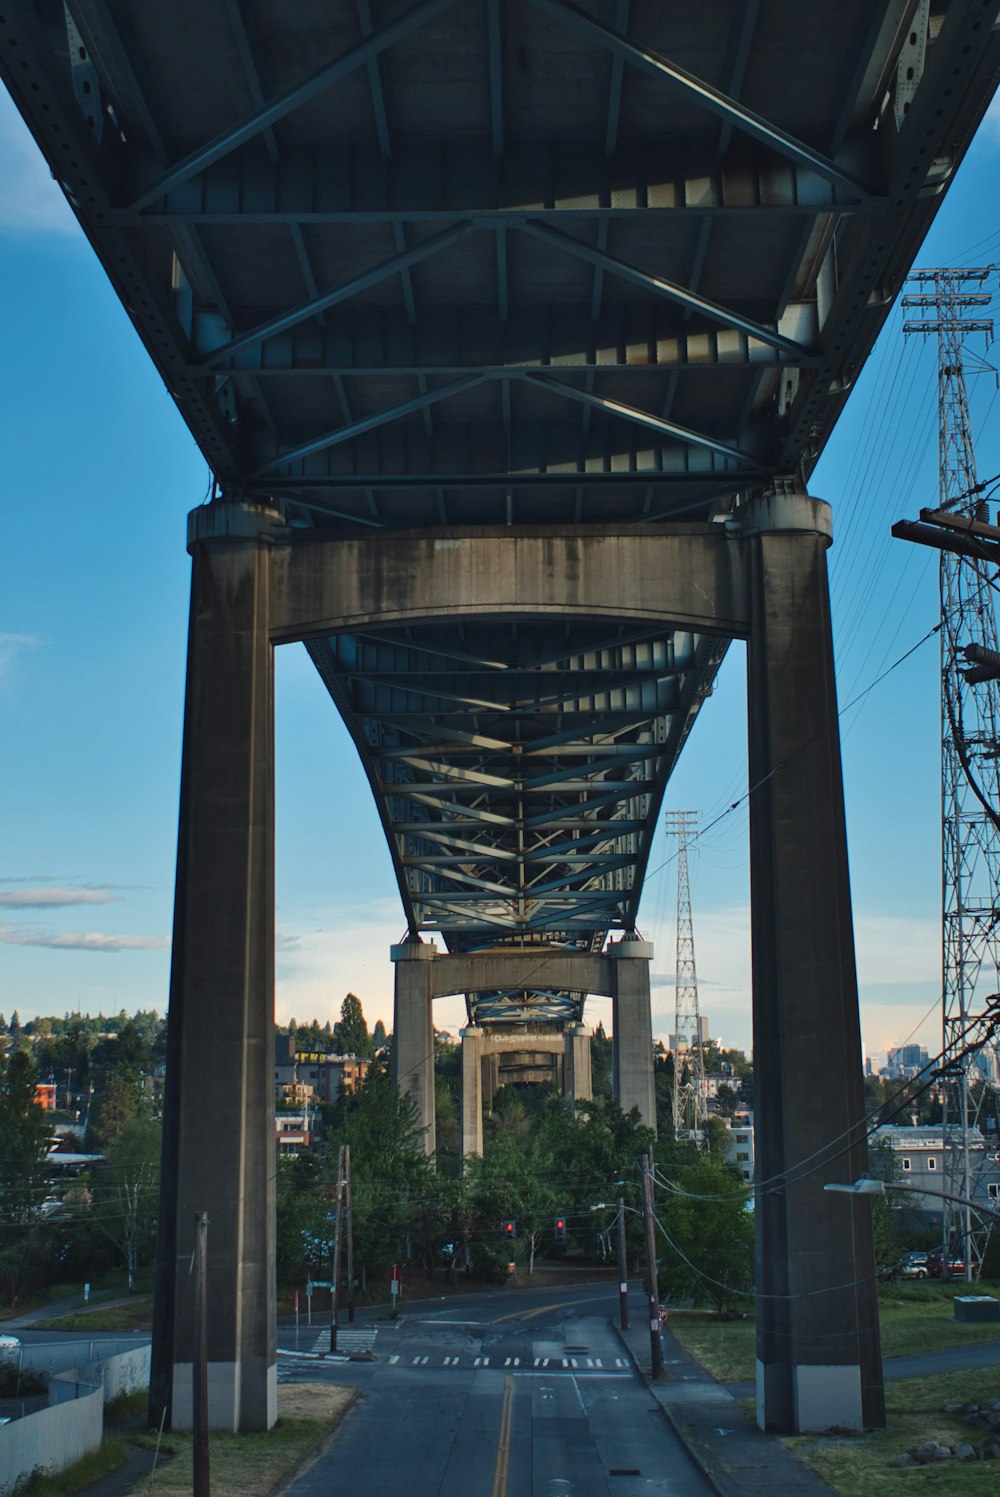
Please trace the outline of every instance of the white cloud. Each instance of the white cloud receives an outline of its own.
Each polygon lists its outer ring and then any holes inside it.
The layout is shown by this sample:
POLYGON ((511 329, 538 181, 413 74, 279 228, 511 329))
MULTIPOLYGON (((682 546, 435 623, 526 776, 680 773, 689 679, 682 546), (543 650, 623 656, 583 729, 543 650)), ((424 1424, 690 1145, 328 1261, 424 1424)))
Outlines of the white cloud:
POLYGON ((46 163, 8 94, 0 86, 0 158, 3 162, 3 191, 0 195, 0 233, 49 233, 70 234, 79 233, 76 221, 59 187, 53 179, 46 163))
POLYGON ((387 898, 355 906, 303 912, 287 919, 278 911, 276 991, 276 1019, 282 1024, 294 1017, 300 1024, 316 1018, 322 1023, 339 1019, 341 1002, 349 991, 360 998, 370 1028, 380 1017, 388 1029, 392 1027, 393 991, 393 968, 389 958, 389 947, 400 940, 404 921, 398 902, 387 898))
POLYGON ((47 888, 38 890, 16 889, 0 892, 0 907, 13 908, 39 908, 111 903, 122 897, 101 889, 83 888, 47 888))
MULTIPOLYGON (((35 647, 39 642, 32 636, 16 633, 0 633, 0 679, 11 673, 24 652, 35 647)), ((0 151, 2 151, 2 140, 0 140, 0 151)))
POLYGON ((148 937, 144 936, 110 935, 94 932, 74 932, 56 933, 29 926, 15 926, 7 922, 0 921, 0 943, 17 946, 105 953, 112 953, 128 950, 155 950, 169 948, 171 938, 164 936, 148 937))

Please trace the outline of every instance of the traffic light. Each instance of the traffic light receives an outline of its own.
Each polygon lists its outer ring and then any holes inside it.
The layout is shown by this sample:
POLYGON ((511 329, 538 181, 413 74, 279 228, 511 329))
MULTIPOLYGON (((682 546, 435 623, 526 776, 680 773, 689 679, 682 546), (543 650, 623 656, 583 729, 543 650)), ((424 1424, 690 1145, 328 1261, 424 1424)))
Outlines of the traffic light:
POLYGON ((567 1230, 566 1219, 564 1215, 560 1215, 555 1218, 554 1225, 555 1242, 564 1244, 567 1240, 567 1230))
POLYGON ((516 1230, 516 1221, 509 1219, 505 1219, 501 1224, 501 1233, 504 1240, 509 1241, 514 1241, 517 1235, 516 1230))

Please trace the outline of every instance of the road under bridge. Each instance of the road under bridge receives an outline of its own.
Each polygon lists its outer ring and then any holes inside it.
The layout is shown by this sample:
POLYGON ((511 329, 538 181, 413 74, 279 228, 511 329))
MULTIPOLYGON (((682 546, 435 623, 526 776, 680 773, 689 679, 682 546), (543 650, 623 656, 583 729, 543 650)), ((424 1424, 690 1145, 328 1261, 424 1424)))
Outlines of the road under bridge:
POLYGON ((272 1033, 274 966, 274 648, 302 641, 359 748, 394 860, 406 930, 396 960, 395 1073, 431 1134, 434 994, 466 992, 471 1036, 535 1024, 572 1042, 589 991, 613 996, 617 1097, 652 1121, 648 948, 635 929, 644 873, 664 789, 731 638, 748 642, 757 1161, 759 1422, 776 1430, 881 1424, 883 1408, 868 1204, 823 1196, 823 1181, 860 1175, 866 1159, 856 987, 825 555, 832 533, 831 507, 807 494, 808 477, 993 89, 1000 61, 999 0, 844 0, 835 8, 769 0, 343 0, 207 0, 195 7, 172 0, 12 0, 0 20, 2 74, 216 477, 211 500, 189 520, 193 578, 171 998, 153 1402, 177 1426, 189 1420, 193 1352, 190 1265, 195 1212, 211 1207, 209 1417, 218 1428, 266 1428, 275 1418, 272 1033))

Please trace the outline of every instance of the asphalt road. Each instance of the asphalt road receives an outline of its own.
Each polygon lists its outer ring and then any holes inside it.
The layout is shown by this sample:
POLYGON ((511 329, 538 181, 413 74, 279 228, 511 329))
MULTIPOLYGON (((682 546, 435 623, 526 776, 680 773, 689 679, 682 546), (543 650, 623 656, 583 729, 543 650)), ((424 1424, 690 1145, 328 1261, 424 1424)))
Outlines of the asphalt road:
POLYGON ((289 1497, 326 1497, 339 1483, 361 1497, 399 1490, 407 1497, 602 1497, 625 1490, 650 1497, 706 1497, 711 1490, 668 1427, 657 1404, 635 1372, 609 1320, 617 1306, 617 1295, 597 1285, 546 1293, 512 1290, 494 1295, 407 1307, 396 1322, 359 1322, 338 1332, 338 1347, 376 1360, 335 1362, 303 1355, 309 1335, 314 1350, 328 1346, 328 1330, 300 1328, 300 1353, 294 1354, 292 1330, 281 1331, 280 1381, 325 1379, 356 1386, 360 1395, 331 1445, 289 1489, 289 1497))

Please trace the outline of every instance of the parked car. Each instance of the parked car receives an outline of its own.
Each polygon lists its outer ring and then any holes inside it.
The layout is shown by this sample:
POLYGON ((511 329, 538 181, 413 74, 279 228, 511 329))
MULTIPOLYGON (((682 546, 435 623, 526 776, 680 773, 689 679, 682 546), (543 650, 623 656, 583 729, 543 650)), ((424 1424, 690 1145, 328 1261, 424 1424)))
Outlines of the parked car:
POLYGON ((18 1337, 8 1334, 1 1334, 0 1339, 0 1365, 7 1363, 18 1363, 20 1359, 22 1344, 18 1337))
POLYGON ((881 1277, 887 1279, 911 1278, 924 1279, 931 1277, 930 1255, 925 1252, 912 1251, 907 1253, 895 1264, 881 1271, 881 1277))
MULTIPOLYGON (((966 1278, 966 1261, 964 1253, 952 1253, 946 1258, 941 1252, 931 1255, 929 1262, 931 1276, 941 1279, 944 1275, 943 1267, 946 1263, 948 1278, 966 1278)), ((974 1256, 971 1261, 972 1276, 977 1276, 980 1268, 979 1262, 974 1256)))

